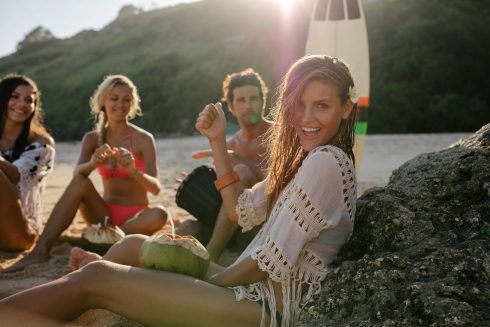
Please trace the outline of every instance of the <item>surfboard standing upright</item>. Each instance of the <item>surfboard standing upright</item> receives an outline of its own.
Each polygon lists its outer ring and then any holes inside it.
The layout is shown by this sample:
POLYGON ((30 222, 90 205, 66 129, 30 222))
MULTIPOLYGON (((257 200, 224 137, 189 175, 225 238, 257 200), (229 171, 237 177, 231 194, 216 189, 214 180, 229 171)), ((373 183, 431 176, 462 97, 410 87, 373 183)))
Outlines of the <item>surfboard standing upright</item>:
POLYGON ((309 55, 316 54, 322 54, 344 59, 350 66, 353 75, 358 97, 359 117, 356 126, 354 152, 356 160, 356 170, 359 171, 367 130, 367 111, 369 104, 370 78, 369 71, 369 53, 367 32, 364 14, 360 0, 316 0, 311 18, 307 40, 305 54, 309 55))

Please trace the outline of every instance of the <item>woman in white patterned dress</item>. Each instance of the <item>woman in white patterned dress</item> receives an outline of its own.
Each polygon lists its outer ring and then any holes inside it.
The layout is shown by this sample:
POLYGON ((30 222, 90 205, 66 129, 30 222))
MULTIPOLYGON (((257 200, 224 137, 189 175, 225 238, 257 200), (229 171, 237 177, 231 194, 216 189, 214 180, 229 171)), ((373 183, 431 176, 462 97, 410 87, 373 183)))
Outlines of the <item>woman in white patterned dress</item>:
POLYGON ((31 247, 42 229, 42 193, 44 177, 51 172, 54 162, 54 141, 42 124, 42 112, 40 98, 41 94, 35 82, 26 76, 11 74, 4 77, 0 82, 0 251, 22 251, 31 247))
POLYGON ((320 290, 322 281, 328 272, 328 265, 351 235, 355 210, 356 190, 352 148, 356 108, 351 74, 345 63, 338 59, 324 56, 309 56, 298 60, 289 70, 279 90, 279 96, 273 113, 275 120, 268 141, 270 161, 266 180, 244 191, 233 171, 227 153, 225 135, 226 120, 220 104, 208 104, 197 118, 196 128, 207 138, 212 149, 218 178, 217 185, 232 220, 237 220, 244 231, 261 224, 261 230, 235 263, 225 268, 212 265, 203 280, 173 273, 137 268, 139 249, 145 238, 141 236, 130 236, 114 246, 103 259, 88 264, 63 278, 18 294, 0 302, 0 313, 5 321, 19 322, 19 318, 33 317, 63 321, 71 319, 91 308, 104 308, 148 325, 223 326, 296 326, 302 305, 314 294, 320 290), (32 304, 34 298, 43 298, 42 303, 32 304), (14 317, 11 312, 24 313, 14 317))

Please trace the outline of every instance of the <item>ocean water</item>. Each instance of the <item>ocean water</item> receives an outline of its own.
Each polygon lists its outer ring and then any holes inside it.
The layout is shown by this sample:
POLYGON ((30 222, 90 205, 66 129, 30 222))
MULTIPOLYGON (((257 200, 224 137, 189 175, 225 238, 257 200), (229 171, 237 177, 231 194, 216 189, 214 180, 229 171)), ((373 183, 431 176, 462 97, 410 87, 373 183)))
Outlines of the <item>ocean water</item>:
MULTIPOLYGON (((361 190, 374 185, 380 186, 387 183, 392 171, 407 161, 418 155, 445 149, 455 142, 470 135, 463 133, 450 133, 446 134, 407 134, 367 135, 358 180, 361 190)), ((156 140, 160 177, 163 184, 168 186, 174 183, 175 178, 179 177, 181 171, 189 172, 194 168, 202 164, 212 165, 212 159, 193 160, 190 155, 196 151, 209 148, 206 139, 201 136, 189 136, 191 137, 165 138, 156 140)), ((72 165, 76 164, 80 147, 80 142, 59 142, 57 146, 56 162, 72 165)))
POLYGON ((366 183, 387 184, 392 171, 400 166, 407 161, 421 154, 439 151, 447 148, 452 144, 471 135, 470 133, 447 133, 443 134, 402 134, 380 135, 367 135, 358 180, 360 182, 366 183))

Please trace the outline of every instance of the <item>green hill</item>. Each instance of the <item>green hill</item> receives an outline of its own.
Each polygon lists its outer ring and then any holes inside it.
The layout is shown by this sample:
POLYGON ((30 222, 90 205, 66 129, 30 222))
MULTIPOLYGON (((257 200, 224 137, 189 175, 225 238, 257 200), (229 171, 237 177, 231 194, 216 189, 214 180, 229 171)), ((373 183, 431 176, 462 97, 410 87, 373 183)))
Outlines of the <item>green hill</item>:
MULTIPOLYGON (((228 73, 252 66, 262 74, 270 88, 274 88, 291 63, 303 55, 309 19, 311 1, 299 1, 289 22, 285 22, 277 1, 261 0, 204 0, 199 2, 155 10, 117 19, 99 31, 83 31, 69 39, 45 41, 26 45, 14 54, 0 59, 0 75, 10 72, 25 73, 37 81, 43 93, 43 105, 46 112, 45 121, 57 139, 79 139, 91 126, 88 102, 89 97, 105 75, 115 73, 127 74, 139 88, 144 116, 136 120, 137 124, 159 135, 174 133, 189 134, 194 133, 193 125, 197 113, 206 103, 219 100, 222 79, 228 73)), ((369 1, 365 6, 370 42, 372 82, 372 104, 370 110, 370 132, 417 132, 474 130, 490 120, 488 80, 483 77, 490 71, 487 59, 490 53, 484 45, 489 38, 488 7, 483 1, 428 1, 369 1)))
POLYGON ((365 7, 370 46, 371 66, 371 107, 369 120, 371 132, 393 132, 402 133, 475 131, 490 121, 490 81, 488 77, 490 70, 490 48, 488 44, 490 37, 490 6, 487 0, 456 0, 452 1, 440 0, 386 0, 372 3, 365 7))

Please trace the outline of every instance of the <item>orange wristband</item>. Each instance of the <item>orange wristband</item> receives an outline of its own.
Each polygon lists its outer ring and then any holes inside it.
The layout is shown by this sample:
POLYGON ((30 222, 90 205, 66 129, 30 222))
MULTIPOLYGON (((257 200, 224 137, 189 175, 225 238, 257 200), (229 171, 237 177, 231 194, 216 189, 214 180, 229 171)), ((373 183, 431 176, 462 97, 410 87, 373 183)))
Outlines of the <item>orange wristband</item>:
POLYGON ((227 174, 223 176, 218 178, 214 183, 217 190, 220 191, 224 188, 230 185, 239 181, 240 181, 240 178, 238 174, 234 171, 232 172, 227 174))

